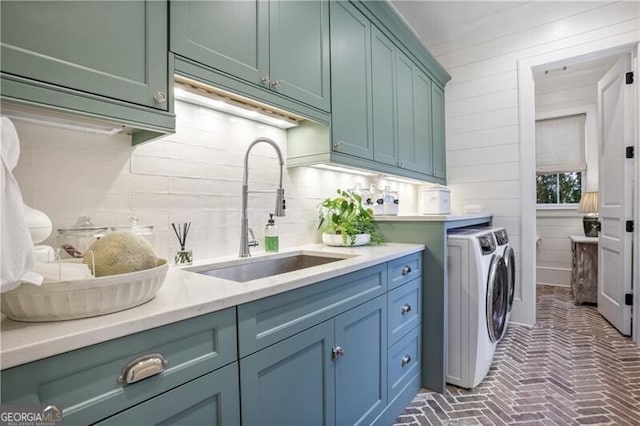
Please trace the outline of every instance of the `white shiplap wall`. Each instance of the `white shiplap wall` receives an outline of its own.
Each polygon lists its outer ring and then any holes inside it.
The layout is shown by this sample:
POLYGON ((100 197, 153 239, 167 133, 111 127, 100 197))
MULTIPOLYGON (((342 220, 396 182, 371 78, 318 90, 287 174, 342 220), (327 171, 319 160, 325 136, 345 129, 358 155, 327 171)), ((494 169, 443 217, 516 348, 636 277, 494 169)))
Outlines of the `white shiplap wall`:
MULTIPOLYGON (((527 2, 460 29, 456 37, 447 41, 427 46, 452 77, 446 88, 447 146, 448 183, 452 190, 452 208, 459 211, 466 204, 482 204, 485 210, 495 213, 494 223, 499 226, 506 226, 516 250, 518 266, 528 261, 530 266, 524 269, 533 271, 533 258, 522 259, 520 241, 523 214, 520 171, 522 167, 518 112, 518 61, 562 50, 600 50, 602 45, 622 45, 639 40, 639 2, 527 2)), ((518 281, 513 321, 531 323, 533 319, 531 315, 531 300, 522 300, 522 294, 534 295, 530 289, 534 286, 533 277, 523 274, 518 281)))
MULTIPOLYGON (((54 230, 72 224, 78 215, 88 215, 96 225, 125 224, 131 214, 138 216, 141 224, 155 226, 155 250, 160 257, 170 258, 178 246, 169 224, 173 222, 192 221, 192 226, 187 245, 193 249, 195 260, 237 255, 239 243, 242 177, 244 154, 249 143, 262 135, 275 140, 286 155, 286 132, 280 129, 178 101, 176 105, 177 133, 132 149, 130 137, 125 135, 104 136, 15 121, 20 140, 21 152, 19 163, 14 172, 26 203, 45 212, 53 221, 54 230)), ((285 169, 284 181, 287 204, 287 217, 276 219, 280 234, 282 248, 318 242, 316 205, 323 199, 335 194, 336 188, 351 189, 357 180, 365 187, 370 183, 384 184, 346 173, 307 168, 285 169)), ((276 189, 279 171, 275 152, 264 143, 253 148, 250 160, 250 189, 276 189)), ((251 194, 249 198, 249 221, 259 239, 275 202, 274 194, 251 194)), ((388 183, 400 192, 402 210, 406 215, 414 211, 416 193, 412 185, 395 182, 388 183)), ((55 245, 55 232, 45 243, 55 245)))
MULTIPOLYGON (((609 68, 610 61, 600 61, 592 67, 581 65, 575 72, 570 65, 567 71, 555 74, 535 76, 535 95, 536 113, 538 117, 561 116, 571 112, 587 111, 587 146, 586 153, 588 162, 585 185, 587 190, 597 191, 598 173, 598 164, 596 131, 591 130, 596 127, 597 82, 609 68)), ((536 217, 536 229, 539 239, 536 260, 536 278, 539 283, 569 286, 571 275, 571 248, 569 235, 583 235, 582 214, 573 209, 567 210, 556 210, 538 209, 536 217)))

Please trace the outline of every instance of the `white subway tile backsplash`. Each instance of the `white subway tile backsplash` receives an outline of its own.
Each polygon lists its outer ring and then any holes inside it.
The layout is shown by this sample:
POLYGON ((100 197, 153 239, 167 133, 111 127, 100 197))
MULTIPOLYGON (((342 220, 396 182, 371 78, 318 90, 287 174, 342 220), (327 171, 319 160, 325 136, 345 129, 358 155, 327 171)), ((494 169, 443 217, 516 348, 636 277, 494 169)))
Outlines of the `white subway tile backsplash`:
MULTIPOLYGON (((250 143, 258 137, 269 137, 278 144, 286 158, 286 132, 280 129, 177 101, 176 106, 177 126, 176 133, 134 148, 128 135, 118 134, 110 137, 26 123, 18 125, 23 153, 15 173, 26 202, 50 215, 55 229, 70 226, 78 215, 89 215, 95 224, 109 226, 126 224, 130 215, 138 216, 140 224, 155 226, 154 248, 160 257, 172 259, 178 243, 169 223, 192 222, 192 228, 186 245, 192 249, 196 260, 237 254, 240 232, 242 175, 245 152, 250 143)), ((358 181, 367 189, 369 179, 355 175, 311 168, 284 168, 283 182, 287 201, 286 217, 277 218, 282 247, 320 242, 320 236, 317 230, 317 206, 324 199, 335 194, 336 188, 349 189, 358 181)), ((276 189, 279 176, 279 166, 275 151, 266 144, 257 144, 251 152, 249 163, 249 189, 276 189)), ((260 241, 269 214, 275 208, 275 194, 249 194, 249 221, 260 241)), ((389 182, 392 187, 407 193, 405 206, 409 208, 416 192, 411 185, 389 182)), ((55 245, 55 234, 46 241, 55 245)))

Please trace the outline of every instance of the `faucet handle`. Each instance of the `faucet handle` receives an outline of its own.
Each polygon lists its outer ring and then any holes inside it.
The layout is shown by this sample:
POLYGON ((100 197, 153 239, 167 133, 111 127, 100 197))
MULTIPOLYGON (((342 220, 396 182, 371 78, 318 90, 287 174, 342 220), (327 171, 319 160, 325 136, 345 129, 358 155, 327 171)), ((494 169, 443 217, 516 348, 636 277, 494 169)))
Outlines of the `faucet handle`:
POLYGON ((247 242, 248 247, 255 247, 259 246, 259 244, 255 237, 255 235, 252 229, 253 228, 248 228, 248 233, 250 234, 251 238, 252 239, 247 242))

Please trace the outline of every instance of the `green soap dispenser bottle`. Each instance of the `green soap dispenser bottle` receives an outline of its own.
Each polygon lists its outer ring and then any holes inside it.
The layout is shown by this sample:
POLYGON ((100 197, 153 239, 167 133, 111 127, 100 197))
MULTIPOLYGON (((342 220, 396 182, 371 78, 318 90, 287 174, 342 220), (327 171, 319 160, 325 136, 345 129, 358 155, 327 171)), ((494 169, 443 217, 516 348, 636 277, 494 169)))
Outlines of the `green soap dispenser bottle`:
POLYGON ((279 252, 279 242, 278 231, 277 227, 273 218, 273 214, 269 214, 270 217, 265 227, 264 235, 265 243, 265 252, 279 252))

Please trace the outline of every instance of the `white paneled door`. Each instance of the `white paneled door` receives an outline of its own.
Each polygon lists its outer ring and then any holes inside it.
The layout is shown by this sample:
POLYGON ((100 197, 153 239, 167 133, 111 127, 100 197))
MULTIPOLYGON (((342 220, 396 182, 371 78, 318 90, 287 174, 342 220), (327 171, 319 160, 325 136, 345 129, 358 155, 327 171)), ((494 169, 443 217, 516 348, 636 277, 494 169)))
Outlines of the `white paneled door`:
POLYGON ((599 235, 598 264, 598 311, 624 335, 631 335, 631 306, 625 306, 625 293, 631 293, 632 277, 632 233, 625 230, 626 221, 632 219, 632 159, 625 159, 625 147, 634 145, 633 96, 633 85, 626 83, 626 73, 631 71, 631 55, 623 55, 598 83, 598 116, 600 153, 599 174, 599 211, 601 230, 599 235))

